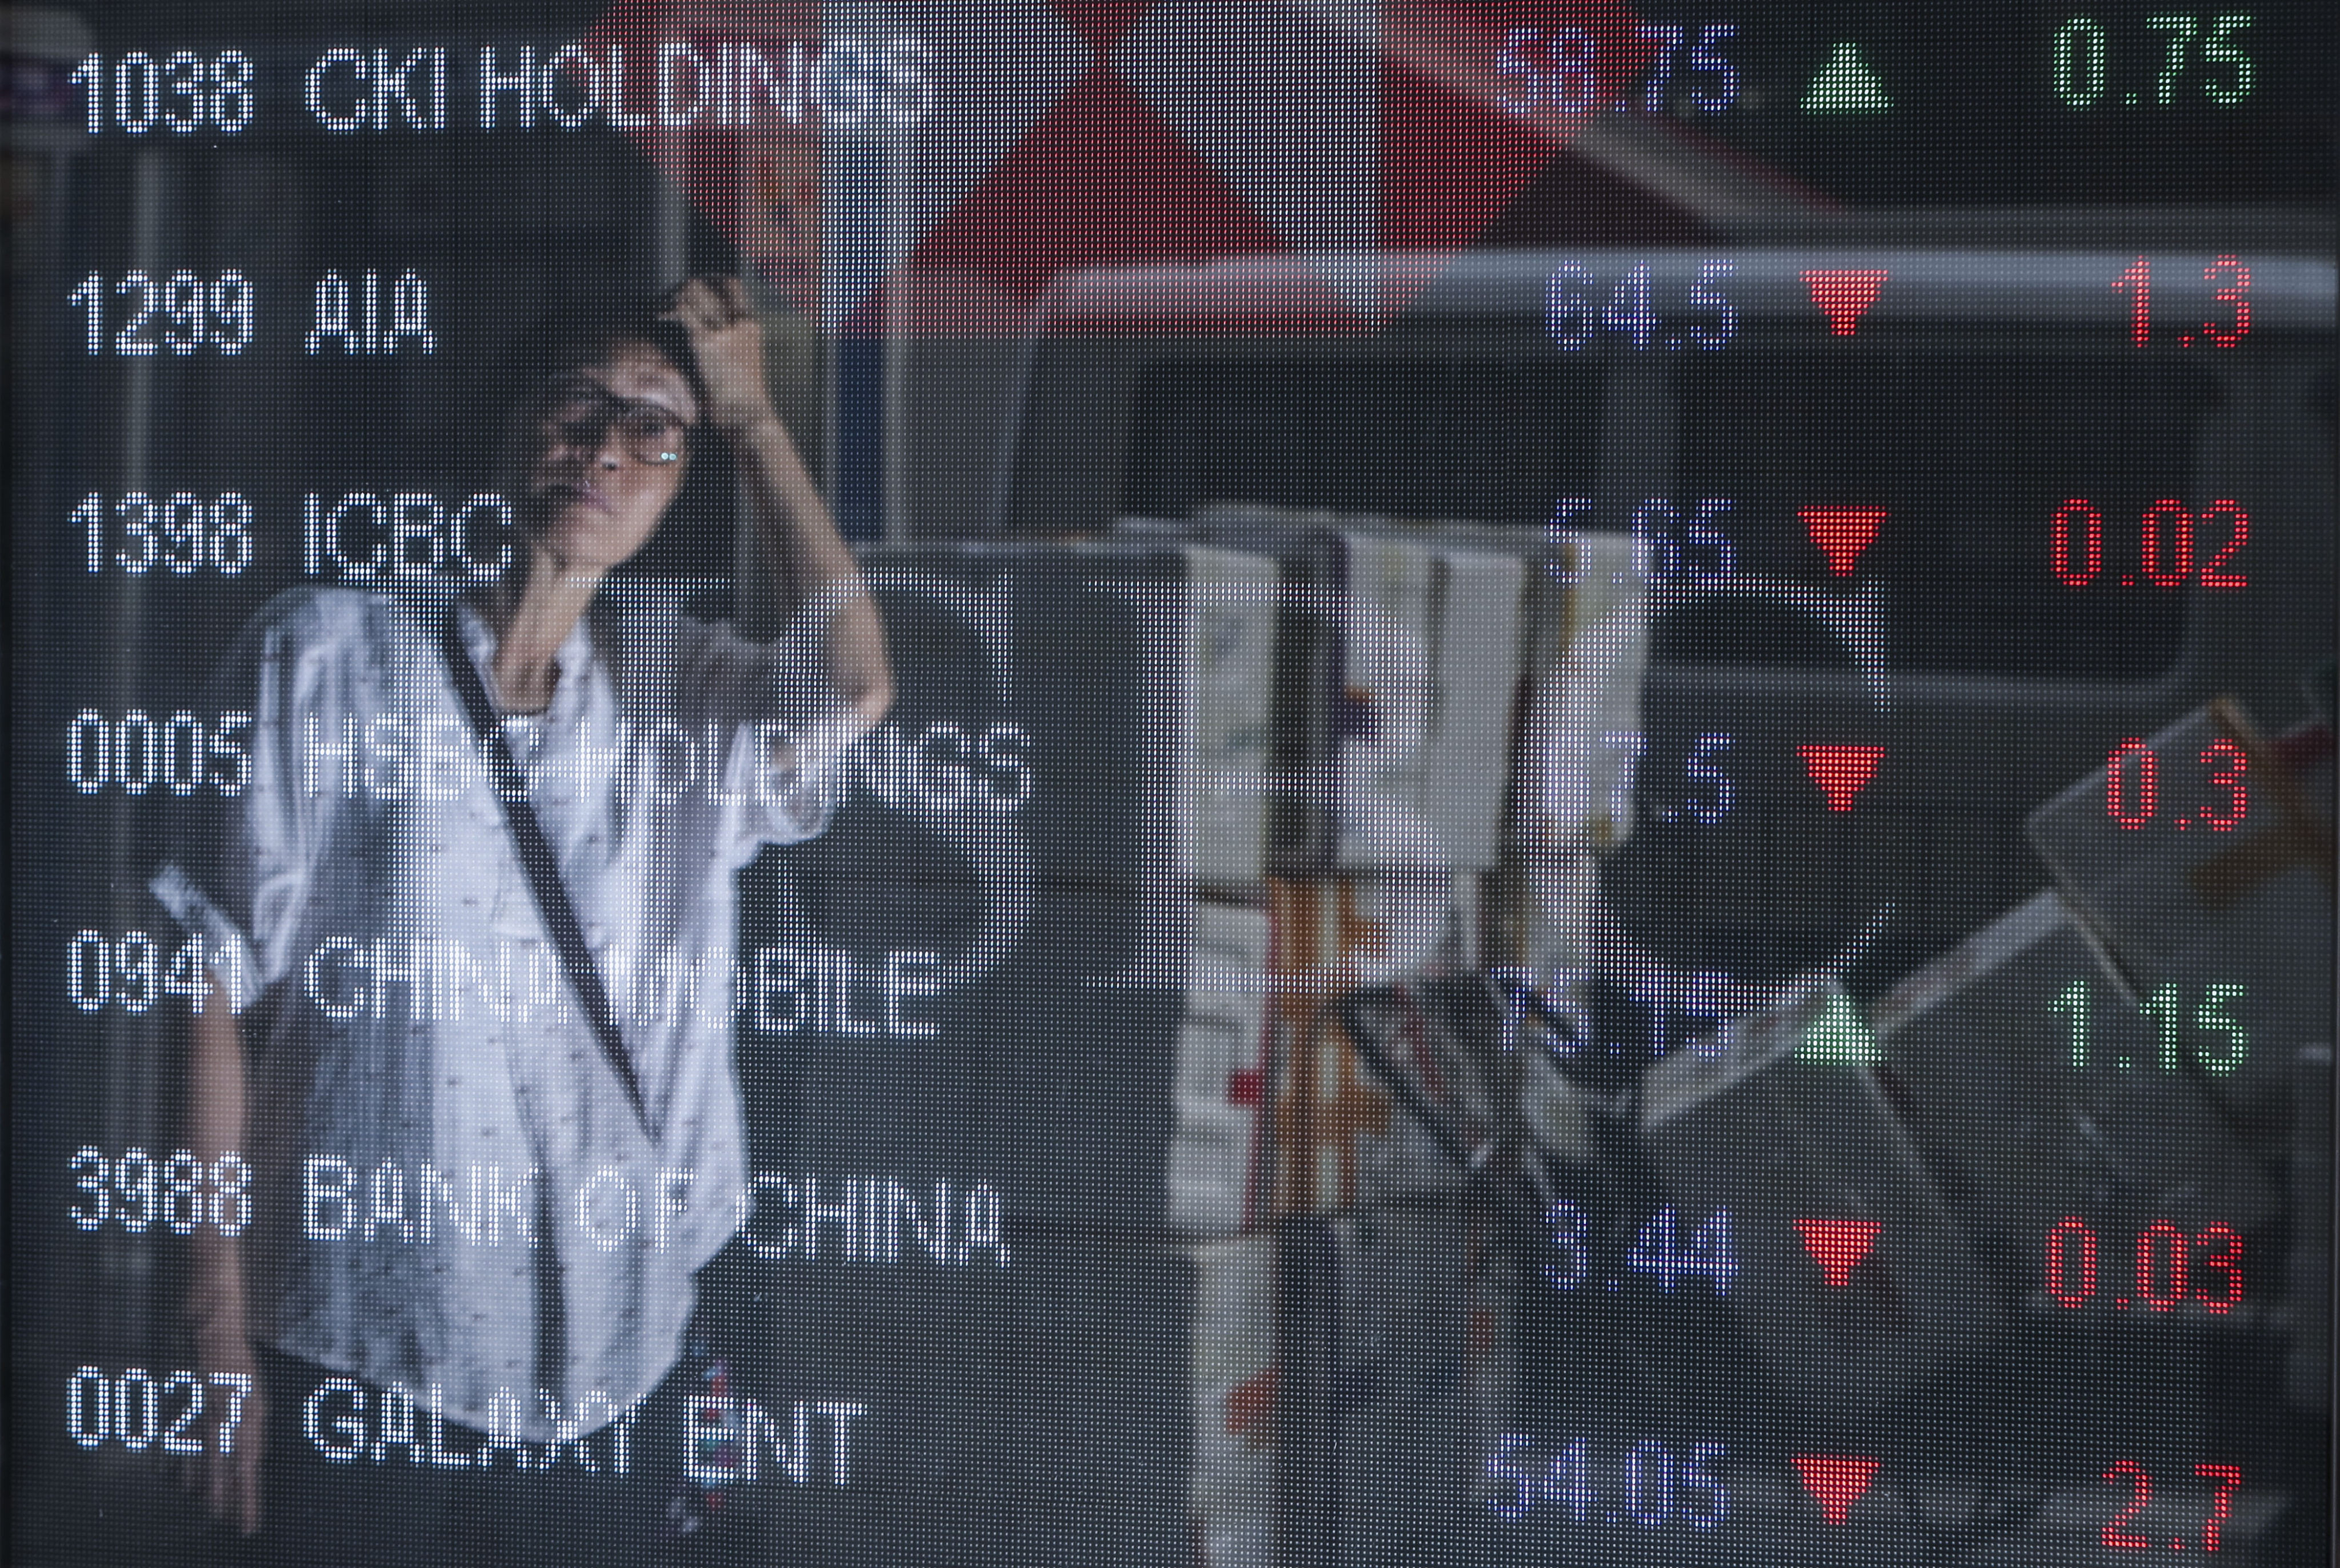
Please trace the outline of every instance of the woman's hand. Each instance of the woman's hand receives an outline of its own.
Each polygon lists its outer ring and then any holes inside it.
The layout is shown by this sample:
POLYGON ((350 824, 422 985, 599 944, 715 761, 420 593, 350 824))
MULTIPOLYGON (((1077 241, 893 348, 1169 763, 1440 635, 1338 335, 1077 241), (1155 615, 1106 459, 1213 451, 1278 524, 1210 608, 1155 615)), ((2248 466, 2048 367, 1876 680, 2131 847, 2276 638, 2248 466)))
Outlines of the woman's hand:
POLYGON ((267 1396, 240 1306, 225 1306, 215 1298, 196 1307, 196 1360, 207 1386, 218 1374, 248 1379, 231 1451, 207 1445, 205 1452, 188 1460, 190 1485, 212 1519, 247 1536, 257 1533, 263 1522, 263 1481, 267 1421, 267 1396))
POLYGON ((708 417, 729 443, 739 480, 760 538, 760 552, 774 575, 771 602, 785 617, 810 609, 823 620, 824 660, 843 709, 838 746, 878 724, 892 700, 892 681, 881 620, 828 510, 769 399, 765 376, 762 328, 744 286, 737 277, 691 279, 675 292, 666 313, 683 326, 690 340, 709 401, 708 417))
POLYGON ((762 327, 740 279, 727 277, 693 278, 673 292, 665 313, 679 323, 689 336, 709 401, 707 421, 727 438, 736 439, 777 417, 767 387, 762 327))
MULTIPOLYGON (((253 1348, 240 1236, 199 1227, 191 1244, 188 1305, 197 1364, 207 1387, 213 1373, 250 1378, 231 1450, 210 1449, 189 1459, 187 1480, 213 1518, 248 1535, 258 1532, 263 1519, 262 1484, 266 1440, 266 1400, 253 1348)), ((205 997, 190 1020, 187 1090, 188 1134, 205 1166, 243 1145, 246 1093, 242 1029, 226 990, 213 976, 205 997)))

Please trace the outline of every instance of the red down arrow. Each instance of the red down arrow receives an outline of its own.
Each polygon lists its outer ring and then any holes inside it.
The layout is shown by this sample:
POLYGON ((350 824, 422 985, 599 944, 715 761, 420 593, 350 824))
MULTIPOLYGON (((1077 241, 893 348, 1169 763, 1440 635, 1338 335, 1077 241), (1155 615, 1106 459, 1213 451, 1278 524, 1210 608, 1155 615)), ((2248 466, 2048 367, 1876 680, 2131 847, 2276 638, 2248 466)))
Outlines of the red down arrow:
POLYGON ((1810 1255, 1821 1268, 1829 1286, 1841 1289, 1848 1282, 1850 1273, 1869 1253, 1881 1229, 1881 1223, 1875 1220, 1815 1218, 1797 1218, 1793 1223, 1810 1255))
POLYGON ((1882 270, 1809 270, 1802 273, 1813 302, 1829 319, 1833 335, 1852 336, 1862 315, 1874 303, 1889 273, 1882 270))
POLYGON ((1843 1524, 1850 1509, 1868 1490, 1880 1464, 1876 1458, 1861 1456, 1801 1454, 1791 1456, 1806 1488, 1819 1504, 1831 1524, 1843 1524))
POLYGON ((1797 747, 1810 777, 1827 799, 1832 812, 1847 812, 1871 779, 1884 758, 1885 747, 1875 745, 1845 745, 1803 744, 1797 747))
POLYGON ((1827 560, 1835 576, 1849 575, 1866 549, 1875 541, 1888 514, 1886 509, 1871 507, 1815 507, 1800 508, 1800 516, 1814 543, 1827 560))

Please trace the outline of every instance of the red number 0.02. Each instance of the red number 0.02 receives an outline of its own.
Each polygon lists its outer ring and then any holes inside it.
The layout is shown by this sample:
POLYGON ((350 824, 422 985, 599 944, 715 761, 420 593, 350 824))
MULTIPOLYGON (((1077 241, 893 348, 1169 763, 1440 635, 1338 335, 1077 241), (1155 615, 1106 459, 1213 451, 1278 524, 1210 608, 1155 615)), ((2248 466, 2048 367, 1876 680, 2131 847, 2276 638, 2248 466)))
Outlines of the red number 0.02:
MULTIPOLYGON (((2234 568, 2235 558, 2248 538, 2249 515, 2234 499, 2213 500, 2196 514, 2174 497, 2149 502, 2138 519, 2135 573, 2125 572, 2116 580, 2119 585, 2178 589, 2191 581, 2205 589, 2226 590, 2246 588, 2247 576, 2234 568), (2215 553, 2196 564, 2197 536, 2205 545, 2219 539, 2215 553)), ((2093 501, 2077 496, 2062 501, 2050 516, 2049 571, 2067 588, 2083 589, 2099 581, 2106 563, 2106 519, 2093 501)))

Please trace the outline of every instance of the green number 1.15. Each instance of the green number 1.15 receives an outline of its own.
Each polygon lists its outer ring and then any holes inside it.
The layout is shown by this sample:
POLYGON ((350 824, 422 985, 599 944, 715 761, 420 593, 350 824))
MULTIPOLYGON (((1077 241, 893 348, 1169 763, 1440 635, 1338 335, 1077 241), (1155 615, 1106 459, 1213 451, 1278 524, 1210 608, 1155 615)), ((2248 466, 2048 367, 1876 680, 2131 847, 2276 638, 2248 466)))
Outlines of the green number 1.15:
MULTIPOLYGON (((2228 1007, 2245 996, 2245 987, 2236 982, 2206 983, 2191 1023, 2197 1037, 2194 1048, 2196 1059, 2203 1071, 2221 1075, 2234 1071, 2243 1062, 2248 1048, 2248 1034, 2228 1007), (2223 1037, 2226 1043, 2222 1053, 2211 1050, 2208 1037, 2223 1037)), ((2179 984, 2172 980, 2159 987, 2145 1000, 2142 1010, 2156 1023, 2158 1067, 2166 1073, 2182 1068, 2180 1033, 2185 1016, 2179 984)), ((2087 979, 2077 979, 2067 987, 2048 1006, 2067 1017, 2070 1032, 2070 1064, 2075 1070, 2086 1070, 2090 1066, 2094 991, 2087 979)), ((2117 1065, 2125 1069, 2131 1065, 2125 1055, 2117 1057, 2117 1065)))

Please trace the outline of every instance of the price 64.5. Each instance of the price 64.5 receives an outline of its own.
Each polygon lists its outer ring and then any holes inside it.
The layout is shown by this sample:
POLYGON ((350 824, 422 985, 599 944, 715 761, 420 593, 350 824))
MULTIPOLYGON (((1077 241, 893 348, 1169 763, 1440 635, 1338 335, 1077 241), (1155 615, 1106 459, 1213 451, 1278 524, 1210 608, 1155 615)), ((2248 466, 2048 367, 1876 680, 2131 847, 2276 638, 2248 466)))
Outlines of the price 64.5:
POLYGON ((1736 327, 1736 307, 1723 286, 1734 273, 1730 257, 1702 259, 1695 281, 1660 275, 1646 260, 1634 263, 1621 274, 1605 280, 1577 261, 1564 263, 1552 275, 1547 290, 1547 326, 1559 349, 1572 352, 1602 344, 1638 350, 1722 349, 1731 342, 1736 327))

